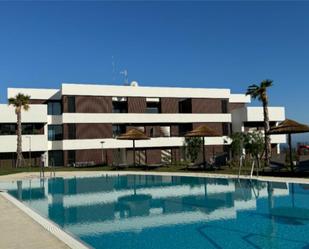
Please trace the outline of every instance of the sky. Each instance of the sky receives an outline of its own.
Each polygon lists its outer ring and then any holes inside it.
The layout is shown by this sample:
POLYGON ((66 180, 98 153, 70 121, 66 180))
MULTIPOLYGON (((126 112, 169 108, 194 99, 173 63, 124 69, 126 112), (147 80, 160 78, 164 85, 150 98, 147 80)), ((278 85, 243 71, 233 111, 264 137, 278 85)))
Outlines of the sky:
MULTIPOLYGON (((33 87, 56 88, 63 82, 76 83, 124 84, 124 77, 119 73, 127 68, 129 81, 136 80, 142 86, 171 86, 229 88, 235 93, 244 93, 250 84, 257 83, 267 78, 274 80, 274 85, 269 92, 270 104, 276 106, 285 106, 287 117, 309 124, 308 106, 309 78, 309 2, 281 1, 218 1, 208 2, 172 1, 168 2, 132 1, 114 2, 102 1, 50 1, 38 1, 0 2, 0 102, 6 102, 6 88, 11 87, 33 87)), ((260 105, 256 101, 252 105, 260 105)))

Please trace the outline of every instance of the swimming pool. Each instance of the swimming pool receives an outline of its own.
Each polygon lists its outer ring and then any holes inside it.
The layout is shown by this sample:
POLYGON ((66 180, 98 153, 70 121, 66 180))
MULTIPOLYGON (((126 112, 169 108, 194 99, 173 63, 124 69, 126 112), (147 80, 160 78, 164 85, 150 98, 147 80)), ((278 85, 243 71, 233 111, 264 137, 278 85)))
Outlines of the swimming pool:
POLYGON ((9 194, 18 199, 41 215, 57 223, 60 227, 94 248, 115 249, 167 249, 244 248, 260 249, 269 248, 298 248, 309 249, 309 185, 300 184, 227 179, 169 176, 133 175, 104 175, 97 177, 69 178, 56 178, 44 180, 28 180, 0 184, 0 188, 7 189, 9 194))

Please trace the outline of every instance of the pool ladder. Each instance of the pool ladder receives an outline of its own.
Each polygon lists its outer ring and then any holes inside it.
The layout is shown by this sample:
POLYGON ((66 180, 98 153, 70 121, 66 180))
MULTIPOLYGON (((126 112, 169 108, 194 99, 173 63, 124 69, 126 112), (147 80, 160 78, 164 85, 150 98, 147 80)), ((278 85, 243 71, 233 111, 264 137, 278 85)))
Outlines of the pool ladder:
MULTIPOLYGON (((55 165, 54 167, 54 162, 53 160, 51 161, 50 170, 51 168, 50 173, 50 177, 54 177, 56 176, 55 165)), ((41 180, 43 178, 44 180, 45 176, 45 168, 44 164, 41 164, 40 167, 40 176, 41 180)))
MULTIPOLYGON (((240 162, 238 174, 238 178, 240 178, 241 170, 241 169, 243 165, 243 156, 240 157, 240 162)), ((254 170, 254 169, 256 162, 257 161, 253 160, 251 169, 250 174, 250 178, 252 178, 254 170)), ((257 171, 257 177, 259 176, 258 173, 258 168, 257 171)))
POLYGON ((50 169, 51 169, 50 173, 50 177, 55 177, 56 176, 55 172, 56 174, 55 169, 54 161, 52 158, 51 162, 51 166, 50 169))

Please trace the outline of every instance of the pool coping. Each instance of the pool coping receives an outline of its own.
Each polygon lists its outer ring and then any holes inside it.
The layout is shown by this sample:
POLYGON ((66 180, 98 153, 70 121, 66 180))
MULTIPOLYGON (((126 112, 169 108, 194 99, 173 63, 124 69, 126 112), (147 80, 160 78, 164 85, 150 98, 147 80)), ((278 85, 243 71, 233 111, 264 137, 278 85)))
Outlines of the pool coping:
POLYGON ((10 202, 24 213, 29 216, 32 220, 40 225, 50 233, 60 240, 62 242, 68 246, 68 247, 78 249, 91 249, 92 247, 88 245, 76 238, 72 235, 65 231, 56 224, 53 222, 42 216, 9 194, 5 191, 0 191, 0 195, 10 202))
MULTIPOLYGON (((239 175, 241 176, 230 174, 218 174, 194 172, 164 172, 142 171, 61 171, 57 172, 56 170, 56 177, 68 178, 93 176, 112 175, 148 175, 171 176, 181 176, 198 177, 217 178, 240 179, 266 181, 292 183, 309 184, 309 178, 297 178, 285 177, 263 176, 254 176, 252 177, 244 175, 239 175)), ((31 173, 19 173, 10 175, 6 175, 0 176, 0 181, 12 181, 30 179, 39 179, 39 173, 29 172, 31 173)), ((47 174, 45 178, 51 178, 53 177, 47 174)))

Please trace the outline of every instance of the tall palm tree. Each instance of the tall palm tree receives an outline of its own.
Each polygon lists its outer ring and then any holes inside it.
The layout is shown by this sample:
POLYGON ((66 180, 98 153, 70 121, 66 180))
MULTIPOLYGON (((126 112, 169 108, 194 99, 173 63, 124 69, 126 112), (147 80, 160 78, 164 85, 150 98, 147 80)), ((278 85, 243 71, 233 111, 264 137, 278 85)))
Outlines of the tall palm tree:
POLYGON ((265 135, 264 133, 265 141, 265 166, 269 166, 270 164, 271 150, 271 144, 270 137, 268 133, 270 129, 269 119, 268 104, 268 100, 267 89, 273 85, 273 81, 268 79, 262 81, 259 85, 254 84, 249 86, 247 90, 246 95, 250 95, 253 99, 257 99, 262 102, 263 107, 264 119, 264 129, 265 135))
POLYGON ((21 111, 23 110, 27 111, 30 107, 29 104, 30 96, 22 94, 23 93, 19 93, 13 98, 9 98, 8 103, 8 104, 13 106, 15 108, 15 112, 17 116, 17 154, 16 167, 18 167, 22 166, 23 159, 22 152, 22 134, 21 115, 21 111))

